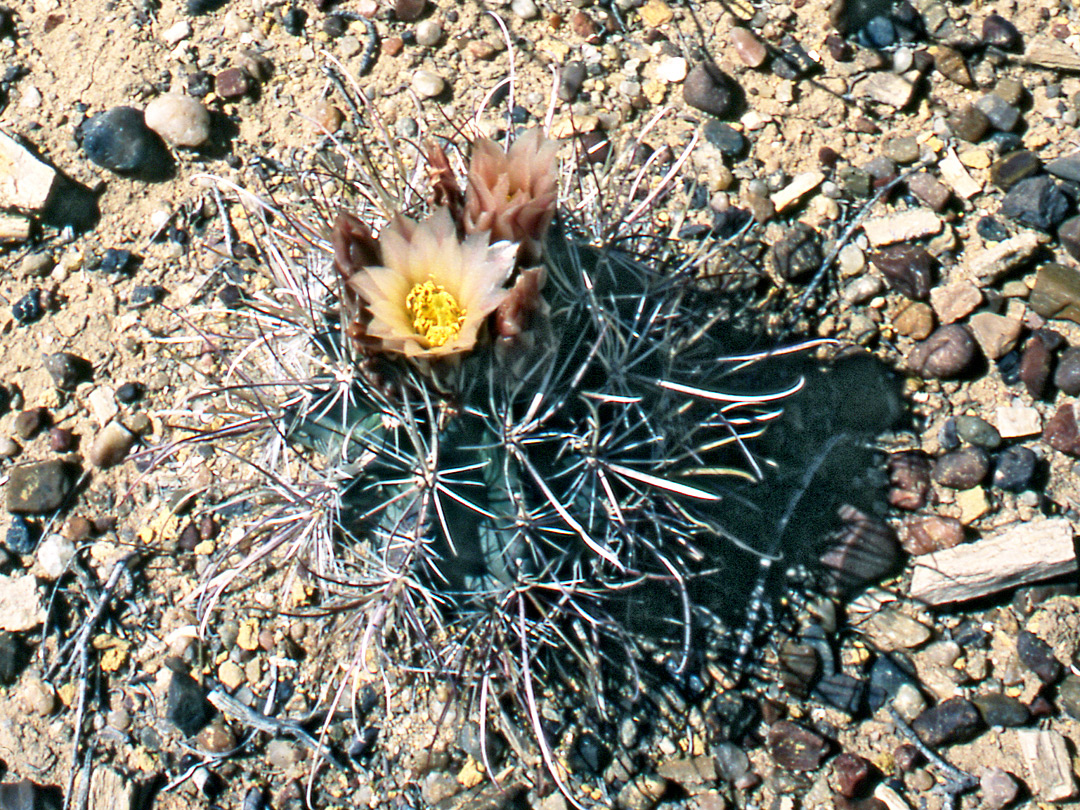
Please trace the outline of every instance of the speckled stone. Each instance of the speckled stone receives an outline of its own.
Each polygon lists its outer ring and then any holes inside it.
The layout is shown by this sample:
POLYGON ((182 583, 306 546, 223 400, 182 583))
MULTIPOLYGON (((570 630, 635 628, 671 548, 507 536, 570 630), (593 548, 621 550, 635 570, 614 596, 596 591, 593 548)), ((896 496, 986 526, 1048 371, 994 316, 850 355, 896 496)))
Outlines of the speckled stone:
POLYGON ((772 759, 780 768, 793 771, 812 771, 818 768, 828 753, 829 743, 824 737, 804 727, 788 721, 780 720, 770 726, 767 741, 767 748, 772 759))
POLYGON ((989 457, 984 449, 976 447, 965 447, 945 454, 934 461, 932 474, 934 481, 941 485, 956 489, 968 489, 975 486, 985 479, 990 467, 989 457))

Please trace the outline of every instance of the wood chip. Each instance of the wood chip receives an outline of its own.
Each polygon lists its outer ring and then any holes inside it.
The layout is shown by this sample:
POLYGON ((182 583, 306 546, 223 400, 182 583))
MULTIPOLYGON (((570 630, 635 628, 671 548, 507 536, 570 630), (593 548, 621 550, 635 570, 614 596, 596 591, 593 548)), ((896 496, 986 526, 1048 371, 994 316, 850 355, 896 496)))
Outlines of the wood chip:
POLYGON ((15 215, 0 214, 0 241, 23 241, 29 238, 31 230, 31 221, 27 218, 15 215))
POLYGON ((982 191, 982 184, 974 180, 967 171, 963 164, 957 156, 954 150, 950 148, 945 157, 940 160, 938 166, 942 180, 953 189, 954 193, 964 199, 968 199, 982 191))
POLYGON ((777 213, 781 212, 797 201, 805 194, 814 189, 824 181, 825 175, 818 171, 810 171, 796 175, 787 186, 772 195, 771 199, 777 213))
POLYGON ((1033 37, 1029 39, 1022 59, 1029 64, 1051 69, 1073 71, 1080 71, 1080 53, 1062 41, 1047 37, 1033 37))
POLYGON ((867 220, 863 225, 864 231, 871 244, 876 247, 919 238, 939 233, 943 226, 941 218, 930 209, 917 208, 890 215, 867 220))
POLYGON ((1016 733, 1021 753, 1031 776, 1031 786, 1037 798, 1047 802, 1055 802, 1073 797, 1076 793, 1076 785, 1072 770, 1072 761, 1063 735, 1056 731, 1032 729, 1018 729, 1016 733))
POLYGON ((980 253, 976 254, 968 261, 965 274, 976 279, 980 286, 994 282, 1030 257, 1042 243, 1048 240, 1048 235, 1029 231, 1024 231, 1007 239, 980 253))
POLYGON ((57 174, 56 170, 41 161, 9 135, 0 130, 0 207, 35 211, 44 207, 53 188, 57 174))
POLYGON ((980 540, 916 558, 910 591, 911 597, 931 605, 940 605, 973 599, 1025 584, 1076 571, 1077 565, 1071 522, 1064 518, 1052 518, 1013 525, 980 540))

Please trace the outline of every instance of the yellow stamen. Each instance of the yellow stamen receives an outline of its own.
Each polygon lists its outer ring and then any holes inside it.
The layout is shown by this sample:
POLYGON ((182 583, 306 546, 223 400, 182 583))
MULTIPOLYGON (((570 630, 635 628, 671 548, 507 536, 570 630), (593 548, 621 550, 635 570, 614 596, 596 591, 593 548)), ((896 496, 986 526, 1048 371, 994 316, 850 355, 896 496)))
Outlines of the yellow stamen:
POLYGON ((442 346, 459 334, 467 314, 453 295, 430 280, 413 286, 406 298, 405 305, 414 329, 419 335, 423 336, 430 346, 442 346))

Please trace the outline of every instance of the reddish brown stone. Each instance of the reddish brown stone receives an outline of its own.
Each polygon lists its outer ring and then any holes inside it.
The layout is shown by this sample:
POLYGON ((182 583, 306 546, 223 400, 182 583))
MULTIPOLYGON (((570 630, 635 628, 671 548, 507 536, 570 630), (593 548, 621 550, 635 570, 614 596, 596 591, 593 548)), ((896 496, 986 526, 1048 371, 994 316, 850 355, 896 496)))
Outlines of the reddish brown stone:
POLYGON ((956 519, 935 515, 915 515, 905 518, 900 528, 899 535, 901 546, 910 554, 916 556, 954 547, 964 540, 964 526, 956 519))
POLYGON ((400 54, 404 47, 404 42, 402 38, 398 36, 391 36, 382 40, 380 46, 382 54, 388 56, 393 57, 400 54))
POLYGON ((234 67, 226 69, 217 75, 215 81, 215 90, 218 96, 225 99, 235 99, 243 97, 252 89, 253 83, 252 77, 242 69, 234 67))
POLYGON ((889 501, 895 507, 908 510, 916 510, 925 505, 929 496, 931 464, 929 458, 920 450, 896 452, 890 456, 888 463, 890 486, 888 495, 889 501))
POLYGON ((844 797, 852 798, 864 792, 873 770, 871 763, 863 757, 849 753, 842 753, 832 762, 836 788, 844 797))
POLYGON ((1043 431, 1043 439, 1054 449, 1075 457, 1080 457, 1080 429, 1077 424, 1074 404, 1065 402, 1047 421, 1043 431))
POLYGON ((785 769, 796 771, 813 771, 819 767, 829 751, 829 741, 817 733, 789 721, 779 721, 772 724, 768 732, 767 746, 770 756, 776 764, 785 769))

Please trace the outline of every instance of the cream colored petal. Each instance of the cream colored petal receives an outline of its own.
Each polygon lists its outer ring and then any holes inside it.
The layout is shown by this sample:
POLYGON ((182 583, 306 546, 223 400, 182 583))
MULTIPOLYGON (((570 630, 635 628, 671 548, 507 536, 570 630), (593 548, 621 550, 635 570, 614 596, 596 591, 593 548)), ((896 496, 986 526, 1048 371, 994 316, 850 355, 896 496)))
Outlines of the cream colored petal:
POLYGON ((371 267, 352 276, 349 280, 349 286, 358 292, 369 303, 373 303, 378 300, 385 299, 399 302, 403 302, 411 287, 409 281, 400 274, 389 268, 381 267, 371 267))

